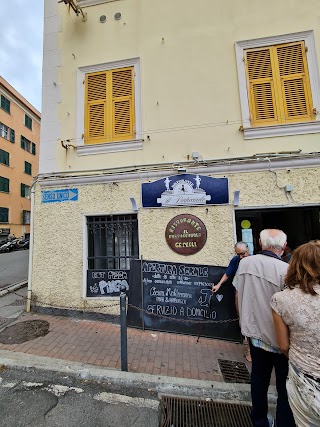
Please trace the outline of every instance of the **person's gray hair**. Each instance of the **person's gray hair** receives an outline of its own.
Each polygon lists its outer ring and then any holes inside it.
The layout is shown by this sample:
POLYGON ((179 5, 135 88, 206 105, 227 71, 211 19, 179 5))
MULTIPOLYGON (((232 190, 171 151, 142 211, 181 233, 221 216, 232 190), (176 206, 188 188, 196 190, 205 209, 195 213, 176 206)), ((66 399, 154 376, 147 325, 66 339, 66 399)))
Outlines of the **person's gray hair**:
POLYGON ((286 235, 282 230, 272 229, 265 229, 261 231, 260 235, 261 245, 263 249, 267 249, 282 250, 287 240, 287 236, 286 235))
POLYGON ((249 247, 248 244, 242 241, 238 241, 235 245, 234 247, 235 249, 240 247, 244 247, 246 251, 249 251, 249 247))

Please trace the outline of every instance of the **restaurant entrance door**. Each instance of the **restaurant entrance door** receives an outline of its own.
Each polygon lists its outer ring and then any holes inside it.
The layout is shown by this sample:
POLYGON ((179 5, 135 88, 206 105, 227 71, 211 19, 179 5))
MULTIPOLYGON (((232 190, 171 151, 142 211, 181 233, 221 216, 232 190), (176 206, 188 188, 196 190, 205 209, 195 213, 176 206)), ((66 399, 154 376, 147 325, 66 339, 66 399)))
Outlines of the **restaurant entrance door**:
POLYGON ((236 227, 237 241, 242 240, 247 242, 251 248, 251 252, 255 254, 261 250, 259 243, 259 235, 260 231, 266 228, 275 228, 283 230, 287 234, 288 244, 292 250, 298 246, 313 239, 320 239, 320 206, 307 206, 309 207, 275 208, 260 208, 236 211, 236 227))

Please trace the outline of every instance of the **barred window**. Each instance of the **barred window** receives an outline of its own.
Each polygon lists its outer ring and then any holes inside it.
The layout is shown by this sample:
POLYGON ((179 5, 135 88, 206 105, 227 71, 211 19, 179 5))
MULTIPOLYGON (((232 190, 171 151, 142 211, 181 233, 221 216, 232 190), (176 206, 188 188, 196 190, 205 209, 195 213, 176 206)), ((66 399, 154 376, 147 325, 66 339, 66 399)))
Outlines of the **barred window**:
POLYGON ((137 216, 133 214, 127 215, 114 215, 87 217, 88 241, 88 269, 130 269, 130 260, 139 257, 138 232, 138 223, 137 216))

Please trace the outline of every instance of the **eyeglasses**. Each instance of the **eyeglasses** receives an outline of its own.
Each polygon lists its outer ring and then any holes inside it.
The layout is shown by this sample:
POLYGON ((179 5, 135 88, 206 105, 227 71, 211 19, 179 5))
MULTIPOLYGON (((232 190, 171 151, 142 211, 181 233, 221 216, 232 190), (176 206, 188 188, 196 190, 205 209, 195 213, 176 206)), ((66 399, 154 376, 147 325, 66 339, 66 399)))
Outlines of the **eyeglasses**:
POLYGON ((238 257, 243 256, 247 254, 247 251, 244 252, 238 253, 237 252, 237 256, 240 256, 238 257))

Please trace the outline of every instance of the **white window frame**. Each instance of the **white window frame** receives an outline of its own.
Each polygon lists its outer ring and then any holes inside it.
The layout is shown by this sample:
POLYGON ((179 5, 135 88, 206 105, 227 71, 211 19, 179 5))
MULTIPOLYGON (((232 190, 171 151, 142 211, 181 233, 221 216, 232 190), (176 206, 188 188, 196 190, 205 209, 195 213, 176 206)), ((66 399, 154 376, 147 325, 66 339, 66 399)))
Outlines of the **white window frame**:
POLYGON ((28 225, 26 224, 30 224, 31 211, 23 210, 23 224, 28 225))
POLYGON ((29 152, 30 154, 32 150, 32 147, 31 149, 32 145, 31 141, 25 138, 24 145, 25 143, 25 151, 29 152))
POLYGON ((20 196, 26 198, 28 198, 29 200, 31 193, 31 186, 29 186, 26 184, 22 183, 24 186, 24 196, 20 196))
POLYGON ((79 142, 77 148, 77 152, 78 156, 85 155, 101 154, 105 153, 138 150, 143 149, 142 128, 141 94, 140 62, 139 58, 125 60, 89 66, 80 67, 77 72, 77 96, 76 127, 76 137, 79 142), (104 143, 96 144, 84 144, 84 125, 85 91, 84 83, 86 74, 96 72, 123 68, 134 66, 134 77, 135 109, 135 132, 136 138, 133 140, 128 140, 116 142, 108 142, 107 139, 104 143))
POLYGON ((9 127, 5 125, 2 123, 0 123, 0 136, 3 138, 8 140, 9 138, 9 127))
POLYGON ((242 41, 235 43, 237 67, 238 71, 239 88, 243 130, 244 134, 244 139, 252 139, 291 135, 314 133, 320 132, 320 83, 315 43, 314 38, 314 31, 310 31, 300 32, 296 33, 242 41), (251 125, 250 118, 249 98, 247 88, 246 72, 244 61, 244 50, 279 44, 294 42, 304 41, 307 50, 306 54, 308 66, 313 105, 316 111, 316 115, 315 120, 306 122, 301 122, 290 124, 284 124, 254 127, 251 125))

